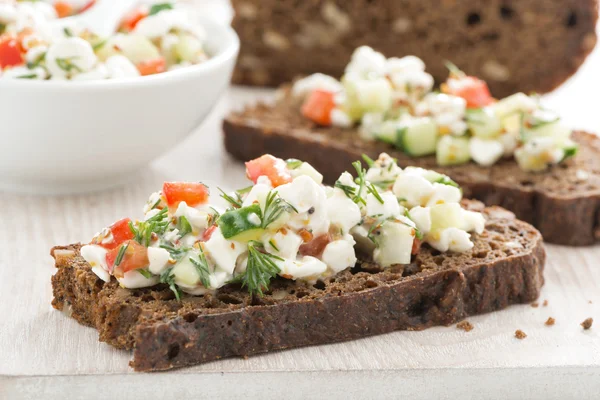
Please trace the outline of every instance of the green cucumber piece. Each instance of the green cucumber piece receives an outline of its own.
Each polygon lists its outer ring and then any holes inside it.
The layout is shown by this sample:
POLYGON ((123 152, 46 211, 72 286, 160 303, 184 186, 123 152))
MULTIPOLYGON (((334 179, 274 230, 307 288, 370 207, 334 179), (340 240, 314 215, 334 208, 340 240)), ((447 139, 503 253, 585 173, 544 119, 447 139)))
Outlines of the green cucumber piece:
POLYGON ((431 232, 437 231, 452 227, 460 227, 462 218, 462 209, 459 203, 446 203, 433 206, 430 211, 432 224, 431 227, 431 232))
POLYGON ((431 118, 419 118, 411 120, 409 125, 407 126, 402 135, 402 148, 408 155, 417 157, 434 154, 436 151, 438 127, 431 118))
POLYGON ((469 138, 465 137, 455 137, 447 135, 438 140, 436 151, 436 157, 437 163, 441 166, 457 165, 466 163, 470 161, 469 138))
POLYGON ((217 223, 224 238, 241 242, 246 242, 260 238, 264 232, 264 230, 261 226, 260 222, 252 221, 250 216, 254 214, 261 219, 262 214, 261 209, 259 204, 252 204, 252 205, 245 207, 228 211, 221 215, 217 223))
POLYGON ((497 137, 503 130, 502 122, 491 109, 485 108, 469 111, 467 113, 467 127, 474 136, 484 139, 491 139, 497 137))

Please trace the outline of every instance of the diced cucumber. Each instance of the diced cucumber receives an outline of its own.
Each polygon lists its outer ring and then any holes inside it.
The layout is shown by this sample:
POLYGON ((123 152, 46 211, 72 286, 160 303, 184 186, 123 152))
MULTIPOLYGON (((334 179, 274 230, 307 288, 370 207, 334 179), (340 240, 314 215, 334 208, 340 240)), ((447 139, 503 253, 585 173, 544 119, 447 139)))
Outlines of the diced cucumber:
POLYGON ((412 227, 400 222, 394 222, 390 221, 383 224, 380 230, 379 234, 376 238, 377 247, 373 253, 373 257, 376 263, 383 267, 388 267, 395 264, 406 264, 410 263, 415 231, 412 227))
POLYGON ((532 138, 537 137, 551 137, 555 139, 556 143, 560 143, 569 138, 571 134, 572 130, 563 124, 558 120, 550 122, 544 123, 540 123, 536 126, 529 128, 523 128, 523 137, 522 139, 526 141, 532 138))
POLYGON ((418 157, 433 154, 436 152, 437 137, 438 128, 433 119, 427 117, 423 118, 412 118, 402 133, 402 149, 409 155, 418 157))
POLYGON ((343 83, 346 93, 346 102, 343 108, 353 120, 360 119, 365 112, 385 112, 390 109, 392 102, 392 92, 391 85, 387 79, 382 78, 376 79, 343 79, 343 83))
POLYGON ((526 112, 530 112, 536 109, 538 106, 537 100, 533 98, 522 93, 517 93, 500 100, 492 106, 494 110, 498 117, 502 119, 510 115, 515 113, 526 112))
POLYGON ((247 242, 253 240, 257 240, 264 233, 264 229, 261 228, 261 223, 260 216, 262 215, 260 205, 258 204, 252 204, 252 205, 245 207, 228 211, 221 215, 217 223, 220 228, 224 238, 241 242, 247 242))
POLYGON ((122 34, 118 34, 108 40, 106 44, 97 50, 97 56, 103 62, 111 56, 119 54, 125 56, 134 64, 158 58, 161 56, 158 49, 150 40, 145 37, 140 35, 130 34, 126 35, 122 34))
POLYGON ((188 256, 186 255, 176 264, 172 271, 175 278, 176 283, 181 284, 192 286, 197 284, 200 278, 196 268, 190 261, 188 256))
POLYGON ((173 50, 177 58, 181 61, 195 62, 203 51, 202 44, 196 37, 189 34, 180 34, 178 43, 174 45, 173 50))
POLYGON ((455 137, 448 135, 446 135, 437 142, 436 155, 437 163, 441 166, 456 165, 466 163, 470 161, 469 138, 463 137, 455 137))
POLYGON ((385 121, 380 125, 379 130, 375 133, 375 137, 378 139, 394 146, 397 148, 402 149, 403 145, 403 139, 404 129, 400 128, 398 123, 395 121, 385 121))
POLYGON ((442 204, 435 205, 430 209, 431 221, 431 232, 453 227, 461 227, 462 215, 463 211, 459 203, 444 203, 442 204))
POLYGON ((502 122, 490 108, 483 108, 467 112, 467 125, 472 134, 483 139, 489 139, 497 137, 502 132, 502 122))

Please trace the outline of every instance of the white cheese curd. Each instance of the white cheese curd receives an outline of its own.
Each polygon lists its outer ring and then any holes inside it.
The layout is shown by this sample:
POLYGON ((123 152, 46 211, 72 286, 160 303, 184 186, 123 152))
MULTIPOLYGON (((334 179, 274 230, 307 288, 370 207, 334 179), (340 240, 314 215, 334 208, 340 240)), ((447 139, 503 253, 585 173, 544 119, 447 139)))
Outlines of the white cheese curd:
MULTIPOLYGON (((199 231, 206 229, 208 226, 208 220, 209 214, 205 212, 192 207, 189 207, 185 201, 183 201, 179 204, 174 216, 177 217, 185 217, 190 224, 194 230, 199 231)), ((259 221, 257 225, 261 224, 259 219, 259 221)))
POLYGON ((362 116, 361 123, 359 130, 362 139, 367 140, 373 140, 381 129, 382 125, 384 121, 384 114, 380 112, 367 112, 362 116))
POLYGON ((424 97, 423 101, 417 105, 415 111, 417 115, 430 115, 442 131, 444 130, 457 136, 463 135, 467 129, 467 124, 465 120, 466 108, 466 101, 460 97, 443 94, 430 93, 424 97))
POLYGON ((110 278, 111 278, 110 274, 104 269, 98 266, 93 266, 91 270, 96 275, 105 282, 110 282, 110 278))
POLYGON ((329 197, 326 202, 327 216, 332 225, 336 226, 342 229, 343 233, 348 233, 352 227, 359 223, 361 219, 361 211, 358 205, 348 197, 346 195, 341 189, 335 188, 329 197))
POLYGON ((382 204, 373 194, 369 193, 366 198, 366 216, 378 216, 382 218, 387 218, 401 214, 401 212, 404 208, 400 206, 396 197, 392 192, 388 191, 378 194, 383 202, 382 204))
POLYGON ((45 60, 47 69, 53 77, 64 78, 71 77, 79 73, 90 71, 96 64, 98 60, 89 42, 77 37, 69 37, 56 40, 48 49, 45 60))
POLYGON ((392 82, 394 88, 394 92, 393 96, 395 100, 402 100, 410 102, 414 102, 432 89, 434 82, 433 77, 425 71, 425 65, 423 61, 417 57, 413 56, 408 56, 401 58, 391 58, 386 61, 386 74, 392 82))
POLYGON ((80 73, 77 74, 72 77, 72 80, 79 81, 100 80, 109 78, 109 72, 106 66, 102 64, 99 64, 88 72, 80 73))
POLYGON ((455 203, 459 202, 462 198, 462 194, 459 188, 449 185, 438 183, 432 183, 433 191, 431 197, 427 200, 426 206, 430 207, 438 204, 451 203, 455 203))
POLYGON ((401 222, 388 221, 379 229, 379 233, 375 239, 378 246, 373 253, 373 258, 375 262, 385 268, 395 264, 406 264, 410 263, 415 232, 414 228, 401 222))
POLYGON ((536 137, 527 142, 526 144, 515 151, 515 158, 522 170, 536 172, 545 170, 550 165, 559 163, 564 157, 565 153, 563 149, 557 146, 556 141, 551 137, 536 137))
POLYGON ((108 271, 108 268, 106 260, 107 250, 100 246, 91 244, 82 246, 80 252, 82 257, 93 267, 97 266, 102 268, 103 270, 108 271))
POLYGON ((367 80, 363 79, 354 80, 356 81, 347 80, 347 84, 351 84, 354 89, 358 105, 363 109, 372 112, 384 113, 389 110, 392 104, 392 88, 389 82, 386 78, 368 79, 367 80))
POLYGON ((270 192, 273 188, 271 183, 269 179, 265 177, 259 177, 258 181, 252 188, 245 198, 242 204, 245 207, 249 206, 256 202, 261 205, 261 208, 264 209, 264 204, 267 197, 270 192))
POLYGON ((280 229, 274 233, 268 231, 261 239, 262 243, 264 244, 265 248, 269 253, 274 254, 283 258, 295 258, 298 253, 300 247, 303 243, 303 239, 296 233, 290 230, 284 230, 280 229))
POLYGON ((318 184, 322 184, 323 180, 323 175, 316 170, 313 166, 306 162, 303 162, 300 166, 294 169, 290 170, 290 173, 293 179, 295 179, 300 176, 307 176, 311 178, 318 184))
POLYGON ((123 277, 117 277, 117 279, 122 286, 129 289, 143 288, 157 285, 159 282, 159 276, 152 276, 147 278, 141 273, 137 270, 132 270, 124 273, 123 277))
POLYGON ((520 112, 530 113, 537 109, 539 105, 537 101, 531 97, 528 96, 523 93, 516 93, 497 102, 492 107, 496 114, 501 118, 503 118, 512 114, 520 112))
POLYGON ((27 52, 25 56, 25 60, 26 62, 34 64, 39 62, 44 56, 45 58, 45 54, 49 48, 45 45, 37 45, 37 46, 30 48, 27 52))
MULTIPOLYGON (((174 9, 172 10, 166 10, 156 14, 144 18, 138 22, 133 32, 147 37, 150 39, 157 39, 165 36, 173 30, 177 29, 185 31, 192 30, 193 24, 187 13, 181 10, 174 9)), ((201 30, 198 38, 203 39, 205 35, 201 30)))
POLYGON ((514 152, 519 144, 519 138, 517 134, 507 131, 498 136, 497 140, 502 144, 503 150, 503 157, 509 157, 513 156, 514 152))
POLYGON ((325 248, 322 255, 322 261, 331 269, 334 274, 339 272, 347 268, 355 266, 357 260, 354 248, 355 242, 352 236, 345 234, 343 239, 330 242, 325 248))
POLYGON ((289 277, 294 280, 303 279, 314 282, 320 276, 324 274, 327 270, 327 265, 322 261, 317 258, 310 256, 305 256, 298 260, 287 259, 283 261, 276 261, 276 263, 280 269, 279 275, 289 277))
POLYGON ((292 95, 299 98, 303 98, 316 90, 320 90, 334 93, 342 91, 343 87, 337 79, 327 75, 319 73, 315 73, 304 78, 297 80, 292 87, 292 95))
POLYGON ((424 207, 419 206, 412 208, 409 212, 410 219, 414 222, 418 230, 424 235, 426 235, 430 232, 432 224, 430 211, 430 207, 424 207))
POLYGON ((173 229, 165 234, 163 237, 164 240, 168 242, 174 242, 180 238, 179 230, 177 229, 173 229))
POLYGON ((355 50, 348 65, 347 65, 345 70, 346 74, 358 75, 362 77, 379 76, 383 76, 386 71, 386 65, 387 61, 384 55, 367 46, 361 46, 355 50))
POLYGON ((132 62, 126 57, 122 55, 117 54, 109 57, 105 62, 106 67, 108 71, 108 77, 111 79, 120 79, 136 77, 141 76, 138 70, 132 62))
POLYGON ((417 173, 410 171, 404 171, 396 180, 393 186, 393 191, 397 198, 402 201, 410 208, 417 206, 426 204, 435 191, 432 183, 422 176, 417 173))
POLYGON ((398 176, 403 170, 396 164, 395 160, 386 153, 382 153, 376 161, 375 159, 374 165, 368 169, 368 170, 364 178, 373 183, 389 182, 391 186, 398 176))
POLYGON ((488 139, 483 139, 474 137, 470 139, 469 147, 471 158, 480 165, 485 166, 490 166, 496 163, 504 154, 505 150, 502 142, 498 140, 488 139))
POLYGON ((295 229, 306 229, 312 232, 315 237, 328 231, 329 227, 329 222, 327 219, 327 211, 325 206, 327 200, 324 189, 308 176, 299 176, 290 183, 282 185, 276 188, 279 196, 293 206, 298 211, 291 214, 288 225, 295 229))
POLYGON ((2 77, 8 79, 46 79, 47 75, 46 70, 40 67, 34 68, 35 69, 30 69, 26 67, 16 67, 5 70, 2 77))
POLYGON ((334 126, 346 128, 350 127, 354 125, 354 123, 348 114, 340 108, 335 108, 331 111, 330 116, 332 125, 334 126))
POLYGON ((451 251, 454 252, 464 252, 470 250, 474 245, 471 241, 468 233, 458 228, 450 227, 434 233, 427 236, 426 242, 435 249, 441 252, 451 251))
POLYGON ((217 267, 226 272, 232 274, 236 266, 236 262, 239 256, 247 250, 247 246, 245 244, 230 240, 225 239, 220 229, 218 227, 212 234, 209 240, 205 244, 206 255, 211 257, 214 261, 217 267))
POLYGON ((149 262, 148 270, 153 274, 159 275, 169 266, 170 254, 168 251, 162 248, 154 247, 149 247, 147 251, 149 262))
POLYGON ((462 220, 462 224, 461 228, 465 231, 469 232, 473 231, 480 235, 484 231, 485 227, 485 219, 482 213, 467 210, 463 210, 462 220))

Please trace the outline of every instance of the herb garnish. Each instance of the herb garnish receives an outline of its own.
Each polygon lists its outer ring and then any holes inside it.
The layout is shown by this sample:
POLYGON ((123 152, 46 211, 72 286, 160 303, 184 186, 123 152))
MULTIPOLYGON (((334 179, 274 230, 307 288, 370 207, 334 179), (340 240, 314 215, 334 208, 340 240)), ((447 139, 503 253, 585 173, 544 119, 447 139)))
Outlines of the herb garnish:
POLYGON ((145 269, 138 269, 137 271, 147 279, 149 279, 153 276, 151 272, 145 269))
POLYGON ((445 175, 443 175, 443 176, 434 181, 433 183, 438 183, 451 186, 458 188, 460 188, 460 186, 454 181, 447 176, 445 175))
POLYGON ((17 79, 33 79, 37 78, 37 74, 26 74, 28 75, 22 75, 15 78, 17 79))
POLYGON ((573 145, 575 146, 568 147, 564 149, 564 155, 562 161, 568 158, 576 155, 578 151, 578 147, 577 145, 573 145))
POLYGON ((248 257, 247 266, 245 271, 238 280, 242 283, 242 287, 247 287, 251 294, 263 295, 263 289, 268 288, 271 279, 275 277, 280 272, 280 268, 275 263, 275 261, 284 261, 279 257, 265 252, 260 242, 254 241, 248 242, 248 257))
POLYGON ((270 239, 268 243, 269 243, 272 248, 279 252, 280 251, 278 247, 276 245, 273 239, 270 239))
POLYGON ((117 256, 115 260, 114 265, 116 267, 120 265, 124 257, 126 251, 129 245, 128 243, 125 244, 120 246, 117 256))
POLYGON ((217 188, 221 193, 220 197, 222 197, 226 202, 230 203, 233 208, 241 208, 243 202, 240 195, 237 191, 235 192, 236 198, 233 197, 224 192, 221 188, 217 188))
POLYGON ((367 186, 367 190, 369 194, 370 193, 377 199, 380 204, 384 204, 384 201, 379 193, 375 187, 373 183, 371 183, 371 184, 367 186))
POLYGON ((287 168, 290 169, 296 169, 302 165, 303 163, 303 161, 291 158, 286 160, 287 168))
POLYGON ((374 166, 375 165, 375 161, 368 156, 369 155, 363 154, 362 153, 362 158, 367 164, 370 168, 374 166))
MULTIPOLYGON (((404 224, 414 229, 415 231, 415 237, 420 240, 422 240, 424 236, 423 235, 417 227, 416 229, 416 223, 414 227, 406 223, 404 224)), ((414 222, 410 216, 409 211, 407 208, 405 211, 405 217, 407 218, 414 223, 414 222)))
POLYGON ((173 273, 172 274, 173 267, 167 269, 162 272, 159 278, 160 283, 164 283, 169 285, 170 290, 174 293, 177 300, 180 301, 182 293, 175 283, 175 277, 173 273))
POLYGON ((292 205, 286 201, 282 198, 277 196, 278 192, 276 191, 270 191, 265 201, 264 211, 262 213, 261 224, 261 228, 265 229, 272 223, 276 220, 285 212, 291 213, 292 211, 298 213, 297 209, 292 205))
POLYGON ((65 27, 64 26, 63 31, 65 35, 65 36, 69 37, 73 37, 74 35, 70 28, 69 27, 65 27))
POLYGON ((359 186, 356 195, 352 200, 356 203, 362 202, 361 203, 365 204, 365 200, 362 197, 362 193, 366 186, 366 177, 365 179, 366 172, 362 165, 360 161, 356 161, 351 164, 357 170, 357 177, 355 181, 359 186))
POLYGON ((162 11, 165 10, 169 10, 173 9, 173 5, 170 3, 160 3, 152 5, 152 6, 149 11, 148 16, 151 16, 157 14, 162 11))
POLYGON ((73 63, 73 60, 77 59, 79 57, 69 57, 65 58, 56 58, 55 62, 59 67, 60 68, 66 72, 71 72, 74 70, 78 72, 82 72, 82 69, 77 65, 73 63))
POLYGON ((45 52, 41 54, 33 61, 29 62, 27 62, 26 67, 29 69, 33 69, 39 66, 44 61, 46 56, 46 52, 45 52))
POLYGON ((181 216, 178 218, 177 227, 178 231, 179 229, 179 233, 180 237, 183 237, 192 232, 192 228, 191 225, 188 220, 185 216, 181 216))
POLYGON ((159 247, 164 249, 168 251, 169 252, 171 257, 175 260, 177 260, 187 253, 190 249, 185 247, 177 248, 167 243, 162 242, 159 246, 159 247))
POLYGON ((164 208, 157 213, 157 214, 146 220, 138 223, 137 229, 132 222, 129 222, 129 227, 134 236, 134 240, 146 247, 150 245, 152 238, 152 233, 159 235, 163 234, 167 229, 170 223, 167 216, 168 208, 164 208))
POLYGON ((199 248, 198 261, 192 257, 189 258, 190 262, 195 266, 201 281, 202 285, 206 288, 210 288, 210 282, 209 278, 210 274, 208 263, 203 250, 201 246, 197 247, 199 248))

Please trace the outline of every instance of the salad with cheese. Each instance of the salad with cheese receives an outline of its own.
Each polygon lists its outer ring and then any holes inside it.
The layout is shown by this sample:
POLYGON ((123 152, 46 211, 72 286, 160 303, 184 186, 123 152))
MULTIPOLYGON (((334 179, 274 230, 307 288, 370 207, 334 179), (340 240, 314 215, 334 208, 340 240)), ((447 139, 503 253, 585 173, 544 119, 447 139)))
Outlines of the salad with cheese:
POLYGON ((0 4, 0 79, 71 80, 97 80, 127 78, 156 74, 203 62, 209 58, 205 48, 205 33, 190 7, 173 2, 155 2, 141 5, 129 13, 122 22, 118 32, 109 37, 101 37, 83 27, 62 28, 52 22, 58 18, 85 11, 93 6, 93 2, 82 3, 81 8, 73 2, 56 1, 52 4, 41 1, 22 1, 10 0, 0 4), (67 14, 65 3, 71 6, 67 14))
POLYGON ((89 244, 81 247, 81 254, 99 278, 109 283, 113 276, 125 288, 136 288, 167 284, 179 299, 182 291, 194 295, 201 295, 233 282, 239 283, 253 294, 262 295, 274 277, 314 283, 356 265, 358 255, 363 259, 371 259, 383 268, 398 264, 409 264, 422 245, 430 246, 441 252, 465 252, 473 247, 470 232, 480 234, 484 229, 485 222, 483 214, 461 208, 462 190, 449 178, 433 171, 409 167, 402 170, 388 154, 381 154, 377 161, 365 157, 369 169, 364 169, 360 161, 353 163, 356 177, 345 171, 332 187, 322 185, 323 176, 308 163, 293 159, 285 160, 266 155, 246 163, 247 176, 252 182, 251 186, 229 193, 220 190, 220 197, 229 204, 225 210, 209 202, 210 191, 203 183, 165 182, 161 191, 152 194, 145 206, 143 220, 122 219, 98 233, 89 244))
POLYGON ((520 93, 498 100, 492 97, 486 83, 480 79, 465 74, 453 65, 449 64, 450 74, 448 80, 435 91, 433 77, 425 71, 423 60, 413 56, 386 59, 384 55, 365 46, 356 49, 340 81, 327 75, 314 74, 298 81, 292 86, 292 95, 302 101, 301 111, 304 116, 319 125, 346 128, 358 126, 362 139, 383 141, 413 157, 435 155, 439 166, 459 165, 472 161, 483 166, 491 166, 503 158, 514 158, 524 171, 543 171, 576 154, 578 145, 570 139, 572 130, 562 124, 558 116, 541 105, 537 96, 520 93))

